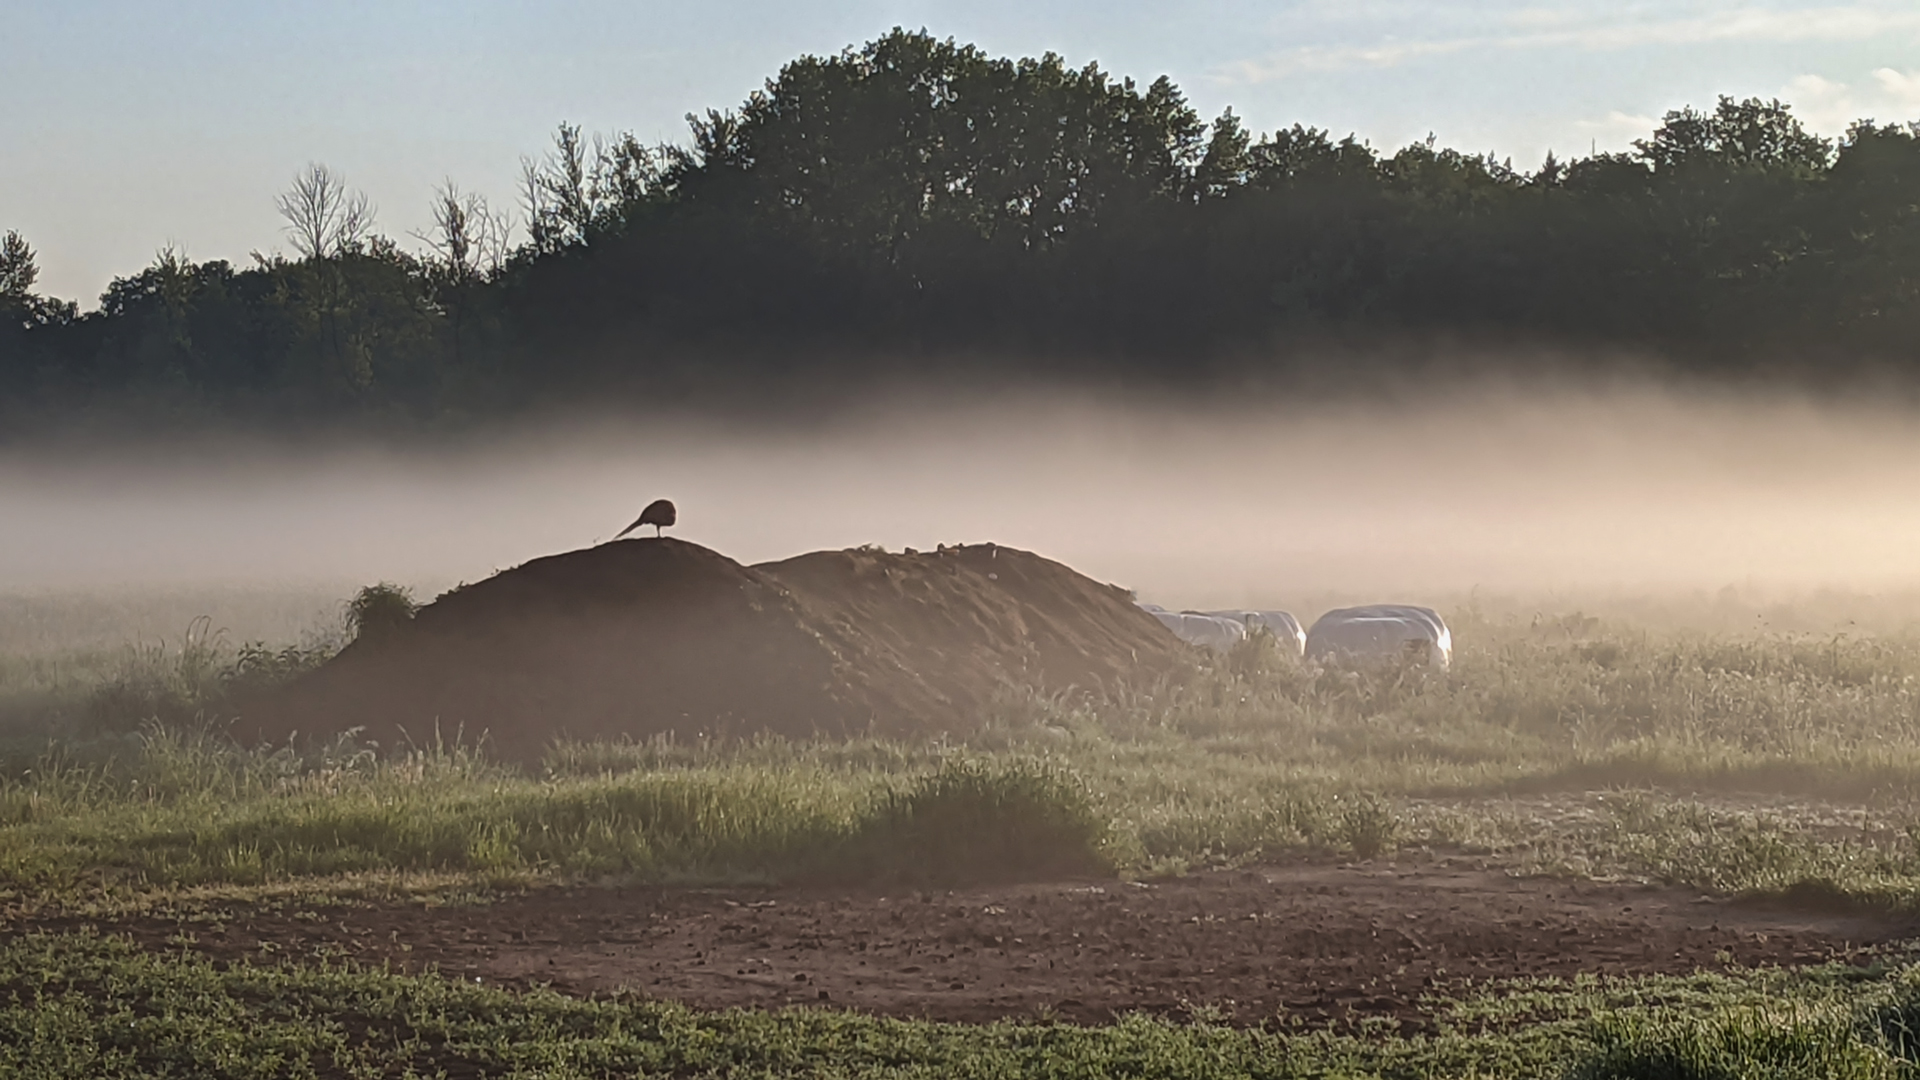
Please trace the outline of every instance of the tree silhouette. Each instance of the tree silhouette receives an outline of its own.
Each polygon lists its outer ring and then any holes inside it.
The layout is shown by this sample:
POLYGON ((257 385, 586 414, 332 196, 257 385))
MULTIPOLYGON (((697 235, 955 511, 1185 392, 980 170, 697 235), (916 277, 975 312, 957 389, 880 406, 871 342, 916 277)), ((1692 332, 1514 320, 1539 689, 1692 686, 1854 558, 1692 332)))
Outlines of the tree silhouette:
POLYGON ((1231 109, 1205 123, 1169 78, 1140 82, 1050 55, 1015 59, 899 28, 856 49, 794 59, 737 106, 692 115, 684 142, 659 147, 562 124, 544 154, 523 160, 521 243, 510 247, 508 216, 446 181, 415 256, 375 231, 371 204, 323 165, 310 165, 277 201, 297 258, 259 257, 245 269, 164 251, 150 267, 112 282, 94 313, 38 295, 35 254, 16 233, 0 238, 0 431, 118 408, 172 417, 222 415, 261 423, 444 423, 582 400, 656 407, 788 408, 803 400, 836 401, 863 387, 923 379, 990 387, 1033 378, 1179 390, 1368 383, 1394 364, 1343 365, 1348 348, 1419 357, 1424 342, 1498 343, 1474 352, 1525 367, 1543 357, 1645 356, 1694 375, 1828 382, 1858 370, 1920 377, 1920 125, 1857 123, 1838 141, 1812 135, 1780 101, 1720 98, 1711 110, 1677 109, 1627 152, 1546 158, 1535 172, 1427 139, 1393 149, 1304 124, 1251 132, 1231 109))
POLYGON ((482 194, 461 192, 457 184, 450 179, 435 191, 433 203, 434 226, 431 231, 414 233, 437 257, 436 264, 441 274, 453 283, 465 284, 499 273, 511 254, 512 220, 504 213, 493 210, 482 194))
POLYGON ((31 295, 39 273, 36 256, 29 244, 18 232, 10 230, 0 238, 0 299, 16 303, 24 302, 31 295))
POLYGON ((373 233, 375 212, 365 193, 347 190, 343 179, 323 164, 313 163, 297 176, 289 189, 276 199, 278 210, 287 223, 285 229, 296 251, 304 258, 329 258, 360 251, 373 233))

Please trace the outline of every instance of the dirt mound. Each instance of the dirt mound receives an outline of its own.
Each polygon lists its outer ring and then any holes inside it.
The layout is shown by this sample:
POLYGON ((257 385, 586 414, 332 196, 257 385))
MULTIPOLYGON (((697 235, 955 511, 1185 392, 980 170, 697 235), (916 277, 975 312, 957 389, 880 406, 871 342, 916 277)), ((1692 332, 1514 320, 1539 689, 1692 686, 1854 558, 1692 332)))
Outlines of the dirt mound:
POLYGON ((1100 584, 1059 563, 1021 550, 983 543, 901 555, 870 548, 817 552, 752 567, 783 584, 850 649, 850 673, 876 695, 912 694, 898 705, 925 715, 974 716, 1005 683, 1053 687, 1104 688, 1123 684, 1144 670, 1167 670, 1182 646, 1118 587, 1100 584))
POLYGON ((648 537, 542 558, 440 597, 391 634, 357 641, 323 667, 253 707, 235 733, 248 742, 279 742, 296 735, 325 736, 356 727, 383 745, 484 732, 495 753, 514 759, 535 759, 555 737, 583 738, 717 735, 961 731, 978 724, 982 707, 1008 681, 1050 687, 1110 685, 1168 668, 1180 651, 1178 643, 1118 590, 1026 552, 986 545, 902 556, 871 550, 824 552, 752 568, 685 541, 648 537))
POLYGON ((494 751, 510 757, 536 756, 555 734, 585 738, 675 730, 693 734, 745 726, 793 734, 850 727, 865 720, 865 705, 838 695, 835 651, 780 585, 708 549, 669 538, 618 542, 536 560, 444 595, 388 637, 359 640, 262 709, 265 719, 251 737, 268 741, 358 727, 383 744, 461 732, 469 738, 484 730, 494 751))

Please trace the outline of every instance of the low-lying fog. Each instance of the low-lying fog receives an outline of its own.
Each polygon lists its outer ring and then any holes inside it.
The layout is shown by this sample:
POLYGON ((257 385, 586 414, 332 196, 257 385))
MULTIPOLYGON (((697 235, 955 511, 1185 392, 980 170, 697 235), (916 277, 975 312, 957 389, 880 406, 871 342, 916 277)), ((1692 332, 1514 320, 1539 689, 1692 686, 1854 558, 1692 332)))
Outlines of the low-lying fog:
POLYGON ((0 462, 0 592, 138 585, 413 583, 426 593, 538 556, 607 540, 656 496, 679 504, 677 535, 748 562, 870 542, 894 549, 986 540, 1032 549, 1169 606, 1298 605, 1326 598, 1423 599, 1478 589, 1499 593, 1836 588, 1864 593, 1920 585, 1920 416, 1890 408, 1620 391, 1606 395, 1486 394, 1405 405, 1186 411, 1059 399, 995 405, 876 407, 826 428, 634 422, 552 427, 439 450, 304 449, 132 447, 86 453, 16 450, 0 462))

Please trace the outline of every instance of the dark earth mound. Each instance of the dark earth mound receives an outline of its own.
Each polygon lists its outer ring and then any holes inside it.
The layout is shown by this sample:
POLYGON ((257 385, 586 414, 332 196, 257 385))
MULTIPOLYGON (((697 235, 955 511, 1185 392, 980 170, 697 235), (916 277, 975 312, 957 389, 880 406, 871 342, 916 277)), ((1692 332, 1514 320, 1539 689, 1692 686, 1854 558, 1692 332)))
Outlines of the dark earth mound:
POLYGON ((908 713, 959 718, 959 727, 971 726, 1002 685, 1096 688, 1122 685, 1144 670, 1167 671, 1182 647, 1156 620, 1141 613, 1123 590, 1094 581, 1061 564, 1018 549, 982 544, 900 554, 869 548, 817 552, 752 567, 784 585, 836 640, 847 643, 847 673, 872 696, 908 713))
POLYGON ((235 733, 245 741, 274 743, 298 736, 328 736, 354 728, 383 745, 480 736, 502 758, 533 760, 555 739, 681 736, 900 734, 964 731, 980 723, 983 707, 1008 684, 1092 688, 1165 672, 1182 652, 1179 643, 1119 590, 1027 552, 987 544, 899 556, 871 549, 819 553, 750 568, 693 543, 648 537, 542 558, 444 595, 391 634, 357 640, 326 665, 252 708, 235 733))

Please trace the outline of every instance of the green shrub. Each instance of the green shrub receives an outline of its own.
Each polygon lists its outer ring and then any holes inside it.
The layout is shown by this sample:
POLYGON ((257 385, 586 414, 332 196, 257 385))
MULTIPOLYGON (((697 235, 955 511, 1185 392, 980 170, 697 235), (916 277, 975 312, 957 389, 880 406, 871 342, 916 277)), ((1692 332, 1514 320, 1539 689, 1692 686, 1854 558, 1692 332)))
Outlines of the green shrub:
POLYGON ((232 695, 269 688, 318 667, 338 650, 331 642, 289 645, 275 650, 260 642, 247 642, 242 645, 233 659, 220 674, 224 689, 232 695))
POLYGON ((1112 872, 1108 851, 1109 828, 1078 775, 1044 763, 1018 760, 990 763, 953 758, 937 771, 883 796, 859 826, 852 841, 853 859, 859 875, 947 882, 1008 879, 1034 875, 1112 872))
POLYGON ((377 640, 393 633, 411 622, 418 608, 408 588, 388 582, 381 582, 360 589, 346 607, 346 619, 349 631, 354 640, 377 640))

